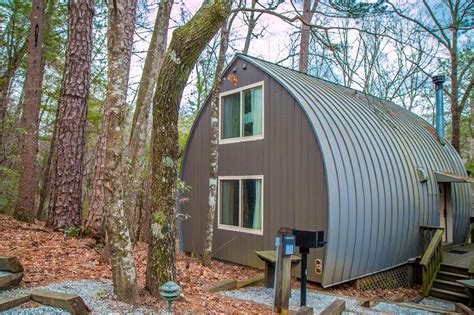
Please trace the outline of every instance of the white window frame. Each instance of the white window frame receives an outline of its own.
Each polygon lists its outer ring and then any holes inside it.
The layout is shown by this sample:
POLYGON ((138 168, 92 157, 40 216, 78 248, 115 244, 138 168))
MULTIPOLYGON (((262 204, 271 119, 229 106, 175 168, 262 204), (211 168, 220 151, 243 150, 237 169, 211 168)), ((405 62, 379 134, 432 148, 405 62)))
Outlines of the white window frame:
POLYGON ((264 102, 265 96, 264 81, 260 81, 253 84, 248 85, 235 89, 229 91, 223 92, 219 94, 219 144, 236 143, 250 141, 259 140, 264 139, 264 110, 265 106, 264 102), (262 90, 262 130, 261 134, 253 136, 243 136, 243 109, 244 111, 243 102, 243 95, 242 91, 261 86, 262 90), (240 136, 238 137, 222 139, 222 126, 223 125, 221 113, 222 113, 222 97, 236 93, 240 93, 240 136))
POLYGON ((218 229, 224 230, 241 232, 259 235, 263 235, 264 227, 264 175, 250 175, 248 176, 218 176, 218 229), (242 223, 242 180, 247 179, 257 179, 261 180, 261 210, 261 229, 259 230, 241 227, 242 223), (231 225, 221 224, 221 182, 224 180, 239 180, 239 226, 235 226, 231 225))

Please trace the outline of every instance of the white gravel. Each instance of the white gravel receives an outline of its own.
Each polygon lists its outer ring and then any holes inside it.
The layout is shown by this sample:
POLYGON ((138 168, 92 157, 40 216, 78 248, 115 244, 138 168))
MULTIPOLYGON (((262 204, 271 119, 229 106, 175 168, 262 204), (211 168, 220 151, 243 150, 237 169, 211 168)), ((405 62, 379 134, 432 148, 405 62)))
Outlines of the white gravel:
MULTIPOLYGON (((141 307, 137 307, 121 302, 113 300, 113 289, 112 282, 108 281, 90 280, 86 280, 70 281, 69 280, 41 287, 16 289, 0 292, 0 297, 12 297, 22 293, 27 293, 32 289, 42 289, 72 294, 76 294, 82 297, 84 301, 92 310, 92 314, 145 314, 156 313, 156 309, 153 310, 141 307)), ((44 306, 32 308, 17 308, 11 309, 5 312, 0 312, 0 314, 54 314, 70 314, 62 309, 44 306)))
POLYGON ((455 309, 455 303, 435 298, 429 297, 428 298, 424 298, 418 303, 420 304, 435 307, 444 309, 452 311, 456 310, 455 309))
POLYGON ((385 312, 397 314, 439 314, 426 311, 419 309, 404 307, 394 304, 382 302, 379 303, 372 308, 374 309, 383 312, 385 312))
MULTIPOLYGON (((331 304, 336 299, 344 300, 346 303, 346 310, 352 312, 357 312, 365 314, 378 314, 381 312, 386 312, 398 314, 436 314, 418 309, 399 306, 395 304, 382 302, 369 309, 370 308, 359 307, 360 300, 342 296, 333 295, 311 290, 307 292, 307 306, 312 307, 315 313, 319 313, 331 304)), ((225 296, 245 300, 250 300, 264 305, 272 306, 273 300, 273 289, 262 287, 251 287, 243 289, 230 291, 226 291, 219 293, 225 296)), ((300 289, 292 289, 290 301, 290 310, 298 310, 300 303, 300 289)), ((428 304, 441 308, 441 304, 428 304)))
MULTIPOLYGON (((337 299, 344 300, 346 303, 346 309, 351 311, 362 312, 365 314, 375 314, 379 313, 375 311, 371 312, 368 308, 359 307, 360 300, 327 294, 315 291, 307 291, 307 306, 313 307, 314 312, 319 313, 337 299)), ((245 289, 230 291, 225 291, 220 294, 234 298, 245 300, 251 300, 258 303, 272 306, 273 300, 273 289, 264 287, 250 287, 245 289)), ((290 301, 290 310, 297 310, 300 305, 300 289, 292 289, 290 301)))

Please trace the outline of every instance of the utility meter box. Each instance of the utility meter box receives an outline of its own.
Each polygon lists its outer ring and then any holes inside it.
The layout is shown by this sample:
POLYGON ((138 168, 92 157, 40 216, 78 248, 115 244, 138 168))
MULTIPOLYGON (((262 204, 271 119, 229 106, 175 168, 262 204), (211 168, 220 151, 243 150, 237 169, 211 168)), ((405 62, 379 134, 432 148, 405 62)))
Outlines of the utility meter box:
MULTIPOLYGON (((293 236, 287 236, 283 237, 283 255, 288 256, 293 255, 295 252, 295 237, 293 236)), ((278 236, 275 240, 275 246, 278 247, 280 243, 280 239, 278 236)))

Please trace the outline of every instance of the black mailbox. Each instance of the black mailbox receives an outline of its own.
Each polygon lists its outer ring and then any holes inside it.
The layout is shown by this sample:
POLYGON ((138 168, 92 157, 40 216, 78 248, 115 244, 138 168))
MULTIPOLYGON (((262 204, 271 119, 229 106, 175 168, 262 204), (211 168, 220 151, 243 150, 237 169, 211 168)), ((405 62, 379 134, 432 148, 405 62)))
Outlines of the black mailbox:
POLYGON ((298 230, 294 229, 293 232, 294 237, 295 235, 295 245, 299 247, 310 248, 317 248, 322 247, 325 245, 324 236, 324 231, 310 231, 298 230))

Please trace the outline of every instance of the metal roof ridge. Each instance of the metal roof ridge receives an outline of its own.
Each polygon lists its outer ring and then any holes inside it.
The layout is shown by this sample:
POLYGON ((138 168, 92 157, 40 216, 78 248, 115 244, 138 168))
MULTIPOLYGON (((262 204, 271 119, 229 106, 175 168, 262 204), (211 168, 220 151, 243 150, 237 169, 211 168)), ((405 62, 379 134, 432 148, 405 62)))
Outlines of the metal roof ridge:
MULTIPOLYGON (((284 69, 292 71, 308 77, 328 83, 337 87, 338 88, 346 89, 352 91, 356 93, 360 93, 366 96, 375 98, 379 101, 384 102, 388 102, 396 106, 401 107, 392 101, 373 95, 351 87, 347 87, 339 83, 333 82, 329 80, 313 75, 294 69, 269 61, 253 56, 239 52, 235 54, 235 57, 241 57, 244 59, 253 59, 265 63, 280 67, 284 69)), ((381 104, 385 106, 385 104, 381 104)), ((229 63, 230 64, 233 62, 229 63)))

